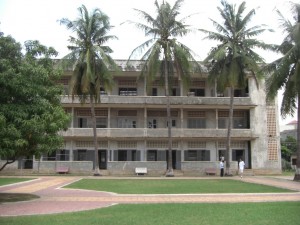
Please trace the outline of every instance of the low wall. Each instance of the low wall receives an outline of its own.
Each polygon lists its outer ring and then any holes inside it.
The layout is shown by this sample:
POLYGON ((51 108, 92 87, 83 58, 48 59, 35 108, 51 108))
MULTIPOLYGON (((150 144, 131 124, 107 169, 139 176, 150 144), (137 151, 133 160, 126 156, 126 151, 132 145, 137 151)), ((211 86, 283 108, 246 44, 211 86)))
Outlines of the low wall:
POLYGON ((91 161, 34 161, 33 164, 33 172, 36 173, 42 173, 51 174, 56 173, 56 169, 62 166, 70 168, 69 169, 69 173, 83 174, 92 173, 93 169, 93 162, 91 161))
MULTIPOLYGON (((65 166, 69 168, 69 173, 74 174, 90 175, 94 173, 93 166, 93 161, 33 161, 33 168, 29 169, 19 168, 21 163, 17 161, 13 163, 6 166, 0 173, 2 175, 19 175, 42 174, 56 174, 56 168, 61 166, 65 166)), ((135 176, 135 167, 146 167, 148 172, 147 176, 164 176, 166 171, 167 165, 165 161, 158 161, 154 162, 150 161, 126 161, 122 162, 107 162, 107 170, 101 170, 101 174, 105 175, 120 176, 135 176)), ((219 162, 217 161, 212 162, 208 161, 185 161, 181 163, 181 171, 183 176, 205 176, 205 168, 217 168, 217 175, 220 175, 219 162)), ((263 175, 280 174, 283 172, 281 170, 269 169, 255 169, 255 168, 250 171, 255 175, 263 175)), ((238 170, 238 163, 234 161, 230 163, 230 173, 237 176, 238 170)), ((6 162, 4 160, 0 161, 0 166, 6 162)))
POLYGON ((164 175, 166 171, 167 164, 163 161, 157 161, 153 162, 147 161, 125 161, 123 162, 108 162, 107 165, 107 170, 110 176, 111 175, 135 175, 135 168, 138 167, 146 167, 149 176, 157 176, 164 175))
MULTIPOLYGON (((4 169, 5 170, 14 170, 18 169, 18 161, 16 161, 12 163, 7 165, 6 166, 4 169)), ((6 162, 6 160, 0 160, 0 167, 2 167, 6 162)))
MULTIPOLYGON (((217 172, 217 175, 220 175, 220 168, 219 164, 221 164, 217 161, 211 162, 213 161, 200 161, 202 162, 196 161, 183 161, 185 162, 181 162, 181 169, 184 175, 198 176, 202 176, 206 175, 205 173, 205 169, 208 168, 216 168, 217 172)), ((234 161, 230 163, 230 173, 234 175, 236 175, 238 170, 238 165, 236 161, 234 161)), ((225 169, 224 171, 226 171, 226 166, 225 169)))

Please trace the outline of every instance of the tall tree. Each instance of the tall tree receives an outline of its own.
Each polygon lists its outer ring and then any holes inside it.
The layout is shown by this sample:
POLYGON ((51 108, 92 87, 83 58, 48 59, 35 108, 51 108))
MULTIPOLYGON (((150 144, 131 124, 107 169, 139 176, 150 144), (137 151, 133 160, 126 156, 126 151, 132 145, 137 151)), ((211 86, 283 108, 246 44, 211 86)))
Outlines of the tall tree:
POLYGON ((70 36, 69 41, 71 45, 67 47, 72 51, 63 58, 63 62, 74 65, 74 70, 70 85, 70 92, 73 98, 78 96, 81 103, 89 102, 91 109, 91 115, 93 130, 95 152, 94 175, 100 175, 98 152, 98 147, 96 123, 95 110, 95 104, 100 103, 100 88, 102 87, 107 90, 112 84, 112 78, 109 70, 112 68, 117 68, 116 64, 109 54, 113 52, 111 48, 105 45, 109 40, 116 39, 116 36, 108 35, 108 33, 112 27, 109 21, 109 17, 98 8, 89 13, 86 7, 83 5, 78 8, 79 16, 76 20, 72 21, 66 18, 61 19, 60 22, 77 35, 76 37, 70 36))
POLYGON ((230 93, 230 102, 228 128, 225 161, 226 159, 226 170, 228 175, 230 168, 230 158, 231 138, 234 103, 234 88, 244 88, 247 81, 247 76, 251 75, 255 80, 258 88, 258 79, 262 78, 262 73, 259 64, 264 62, 263 58, 253 50, 256 48, 267 49, 271 49, 272 46, 255 39, 256 36, 266 31, 266 25, 260 25, 249 27, 251 20, 255 14, 255 9, 250 10, 244 17, 244 15, 246 8, 246 3, 242 2, 237 8, 235 4, 230 4, 223 0, 221 2, 222 8, 217 6, 224 23, 220 23, 210 18, 217 32, 201 29, 199 30, 207 34, 206 39, 218 41, 220 43, 210 51, 207 57, 204 61, 208 65, 209 73, 209 81, 212 83, 217 81, 217 88, 220 90, 224 90, 229 87, 230 93))
POLYGON ((282 103, 281 106, 281 114, 284 119, 288 115, 294 115, 296 109, 298 114, 297 135, 297 162, 295 175, 293 180, 300 180, 300 100, 299 102, 300 96, 300 3, 291 3, 291 10, 294 21, 292 21, 285 19, 281 12, 277 9, 277 13, 279 17, 279 22, 280 26, 283 30, 285 37, 282 43, 278 46, 277 51, 282 54, 282 57, 267 65, 265 69, 270 72, 270 76, 267 80, 267 95, 269 99, 274 99, 277 94, 278 90, 282 89, 284 90, 282 103))
POLYGON ((297 149, 297 140, 292 136, 288 136, 283 140, 281 140, 281 157, 286 161, 290 161, 291 158, 290 158, 292 154, 296 153, 297 149))
POLYGON ((1 91, 0 100, 0 155, 1 159, 6 159, 6 163, 1 166, 0 171, 7 165, 22 157, 31 157, 34 155, 38 157, 46 153, 50 153, 62 147, 63 143, 63 137, 58 135, 58 131, 66 129, 70 120, 69 116, 66 114, 60 103, 60 96, 62 93, 62 88, 56 84, 60 76, 60 72, 54 68, 52 57, 56 56, 57 52, 52 48, 48 48, 42 45, 37 41, 27 41, 25 44, 25 54, 22 53, 21 45, 15 41, 12 37, 0 34, 0 87, 1 91))
POLYGON ((135 9, 145 21, 146 23, 129 21, 132 23, 139 29, 143 30, 150 39, 145 42, 133 50, 129 58, 133 57, 136 53, 140 53, 147 49, 141 59, 141 60, 145 62, 141 72, 141 76, 146 78, 148 87, 150 86, 155 78, 160 73, 165 89, 165 93, 167 105, 168 151, 168 166, 166 176, 174 176, 172 162, 172 141, 171 126, 170 93, 170 83, 173 78, 175 73, 183 80, 184 84, 188 84, 191 73, 198 64, 194 58, 192 50, 180 42, 175 38, 187 35, 191 31, 190 26, 185 24, 185 21, 188 17, 178 20, 179 12, 183 0, 177 0, 172 7, 167 1, 160 4, 155 0, 156 14, 154 17, 144 11, 135 9))

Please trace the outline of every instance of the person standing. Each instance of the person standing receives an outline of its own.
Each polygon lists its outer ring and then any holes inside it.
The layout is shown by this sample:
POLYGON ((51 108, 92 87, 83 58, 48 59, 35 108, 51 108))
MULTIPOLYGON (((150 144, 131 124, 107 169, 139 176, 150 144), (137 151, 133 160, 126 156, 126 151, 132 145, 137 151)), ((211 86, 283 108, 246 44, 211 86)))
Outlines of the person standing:
POLYGON ((223 155, 224 154, 221 154, 220 158, 220 162, 221 160, 224 164, 225 159, 223 155))
POLYGON ((245 165, 244 161, 241 159, 240 160, 239 165, 239 169, 240 177, 242 178, 243 177, 243 173, 245 165))
POLYGON ((224 161, 221 160, 220 163, 220 176, 223 177, 224 175, 224 161))

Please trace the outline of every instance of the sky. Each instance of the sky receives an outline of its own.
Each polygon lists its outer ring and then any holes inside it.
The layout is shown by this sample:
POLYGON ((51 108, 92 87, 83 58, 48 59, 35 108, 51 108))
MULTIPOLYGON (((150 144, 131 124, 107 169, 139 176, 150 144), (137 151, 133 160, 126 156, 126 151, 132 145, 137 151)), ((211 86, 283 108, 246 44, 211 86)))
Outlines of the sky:
MULTIPOLYGON (((133 9, 139 9, 155 16, 155 11, 154 0, 0 0, 0 31, 7 35, 11 35, 14 39, 22 44, 27 40, 39 40, 43 45, 54 47, 59 53, 58 58, 62 57, 68 53, 67 45, 69 36, 73 34, 60 24, 59 20, 63 18, 67 18, 74 21, 78 15, 78 7, 84 4, 90 12, 94 8, 99 8, 110 17, 110 22, 114 27, 109 34, 118 36, 118 40, 113 40, 107 44, 113 49, 112 57, 115 59, 128 59, 133 49, 143 43, 146 39, 144 33, 131 24, 123 22, 128 21, 138 22, 142 21, 138 13, 133 9)), ((267 43, 272 44, 278 44, 282 42, 283 35, 278 25, 278 17, 274 10, 276 8, 289 18, 289 3, 285 0, 246 0, 246 13, 252 9, 256 9, 256 13, 252 21, 253 25, 265 24, 275 32, 267 32, 257 38, 267 43)), ((215 30, 209 18, 222 22, 217 7, 221 5, 219 0, 185 0, 181 7, 179 18, 183 18, 192 14, 186 21, 195 30, 200 29, 215 30)), ((196 53, 195 58, 200 61, 204 59, 209 51, 216 43, 208 40, 204 40, 205 35, 196 31, 183 38, 179 39, 196 53)), ((280 57, 272 52, 258 50, 260 51, 256 51, 264 57, 266 62, 270 62, 280 57)), ((279 121, 281 125, 285 124, 293 119, 289 116, 285 121, 280 117, 279 121)), ((239 0, 228 0, 228 2, 238 5, 243 1, 239 0)), ((166 0, 173 6, 175 0, 166 0)), ((278 100, 281 101, 281 95, 279 94, 278 100)), ((162 0, 157 0, 160 4, 162 0)))

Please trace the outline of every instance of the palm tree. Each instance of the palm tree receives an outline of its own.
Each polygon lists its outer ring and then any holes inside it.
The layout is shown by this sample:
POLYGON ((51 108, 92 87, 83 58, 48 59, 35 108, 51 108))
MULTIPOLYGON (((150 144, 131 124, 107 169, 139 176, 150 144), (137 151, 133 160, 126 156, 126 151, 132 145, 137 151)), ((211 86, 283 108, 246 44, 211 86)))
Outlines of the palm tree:
POLYGON ((100 175, 98 153, 98 147, 96 123, 95 110, 95 104, 100 102, 100 87, 109 88, 112 83, 112 78, 110 75, 109 70, 110 66, 117 67, 109 54, 113 52, 110 47, 103 45, 108 41, 117 37, 107 34, 112 27, 109 22, 109 17, 103 13, 100 9, 94 9, 90 14, 85 6, 83 5, 78 8, 79 16, 76 20, 72 21, 66 18, 61 19, 60 22, 77 35, 76 37, 70 37, 69 41, 71 45, 67 47, 72 51, 63 58, 63 62, 74 65, 74 69, 70 85, 70 91, 72 98, 79 97, 80 102, 83 103, 89 101, 91 109, 91 114, 93 130, 95 153, 95 165, 94 175, 100 175))
POLYGON ((244 17, 243 15, 246 9, 246 3, 242 2, 236 9, 236 5, 229 4, 224 0, 221 1, 223 8, 217 7, 223 19, 223 24, 219 23, 212 19, 210 19, 217 31, 215 32, 202 29, 199 30, 207 34, 206 39, 213 40, 221 43, 212 49, 204 61, 207 65, 209 70, 209 76, 208 78, 211 83, 216 82, 219 90, 224 90, 229 87, 230 93, 230 103, 226 150, 225 158, 226 162, 226 173, 229 174, 230 168, 230 158, 229 153, 231 145, 231 138, 233 114, 234 102, 234 89, 245 87, 247 80, 247 76, 250 75, 254 78, 258 88, 258 79, 262 78, 262 73, 259 64, 264 62, 263 58, 253 50, 255 48, 268 49, 272 47, 254 38, 267 30, 264 24, 250 27, 249 26, 250 21, 255 14, 255 9, 250 10, 244 17))
POLYGON ((296 172, 293 180, 300 180, 300 100, 299 102, 300 96, 300 3, 291 3, 291 11, 295 21, 292 22, 284 17, 278 9, 276 11, 279 17, 280 27, 283 29, 283 33, 286 35, 282 43, 277 47, 277 51, 282 54, 282 57, 267 65, 265 68, 270 74, 267 80, 267 97, 270 99, 274 99, 279 89, 283 88, 284 92, 281 107, 281 114, 284 119, 288 115, 294 115, 296 109, 298 114, 297 139, 297 157, 296 172))
POLYGON ((186 46, 178 41, 175 37, 180 37, 184 36, 191 31, 189 25, 185 25, 185 18, 177 21, 177 18, 180 13, 179 11, 183 0, 177 0, 172 8, 168 2, 159 4, 157 0, 154 2, 156 9, 156 15, 154 17, 143 11, 135 9, 147 23, 136 22, 128 21, 134 24, 138 28, 144 31, 146 36, 151 38, 133 50, 129 58, 130 59, 134 54, 142 52, 147 49, 141 59, 145 63, 142 69, 141 75, 142 77, 146 76, 148 86, 150 86, 154 78, 160 73, 165 89, 165 94, 167 102, 167 113, 168 135, 168 166, 166 176, 174 176, 172 164, 172 141, 171 128, 170 95, 170 83, 173 75, 176 73, 180 76, 184 84, 188 84, 191 73, 197 64, 193 56, 193 52, 186 46))

